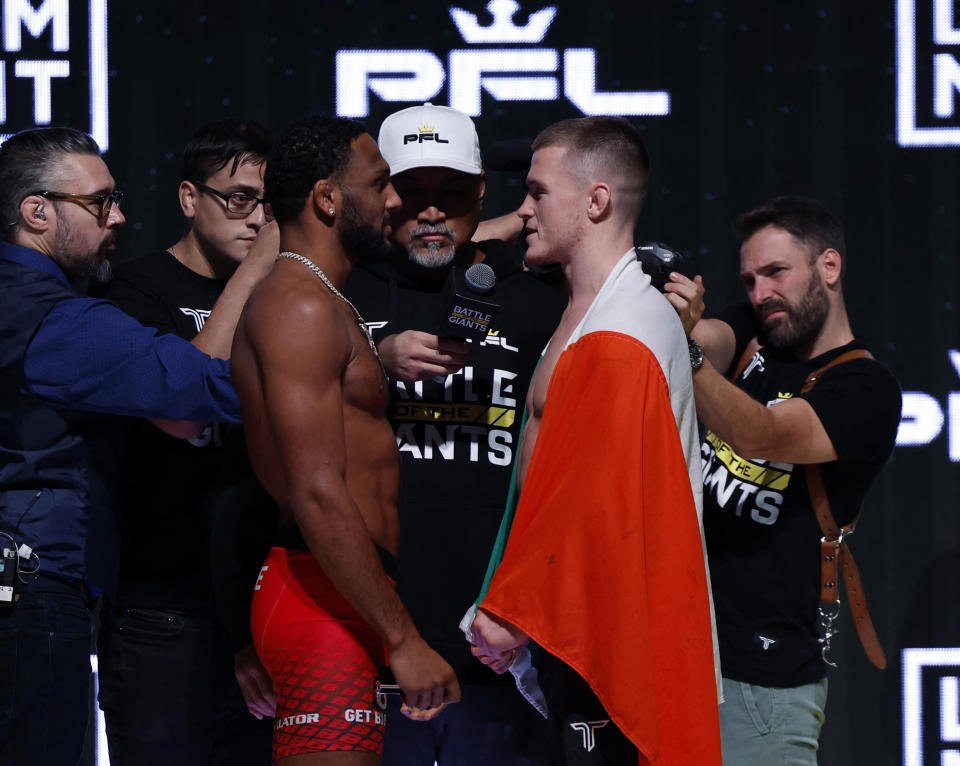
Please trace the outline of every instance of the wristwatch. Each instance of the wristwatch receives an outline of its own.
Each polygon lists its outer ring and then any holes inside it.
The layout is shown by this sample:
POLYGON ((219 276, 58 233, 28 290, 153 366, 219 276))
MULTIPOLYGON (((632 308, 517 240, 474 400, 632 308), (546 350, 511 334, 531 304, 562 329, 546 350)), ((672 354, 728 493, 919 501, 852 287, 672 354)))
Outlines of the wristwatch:
POLYGON ((692 338, 688 338, 688 348, 691 366, 693 370, 699 369, 702 365, 704 358, 704 354, 702 349, 698 342, 692 338))

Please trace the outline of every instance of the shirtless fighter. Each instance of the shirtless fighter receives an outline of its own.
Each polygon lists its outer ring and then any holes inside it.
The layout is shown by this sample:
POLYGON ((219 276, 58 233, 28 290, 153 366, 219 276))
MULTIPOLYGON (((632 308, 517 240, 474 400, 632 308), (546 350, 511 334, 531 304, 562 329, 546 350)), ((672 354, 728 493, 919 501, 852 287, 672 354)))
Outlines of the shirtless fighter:
POLYGON ((473 654, 502 673, 531 638, 544 650, 536 669, 549 712, 551 765, 562 766, 720 766, 717 695, 707 578, 698 518, 700 467, 688 345, 670 306, 642 270, 633 247, 635 225, 641 209, 649 165, 645 144, 629 122, 609 116, 560 121, 544 130, 534 141, 527 196, 518 212, 527 227, 527 260, 531 265, 561 264, 571 297, 531 382, 517 465, 519 497, 504 554, 472 624, 473 654))
POLYGON ((421 639, 387 576, 398 542, 397 502, 399 461, 393 434, 384 414, 388 399, 386 378, 364 321, 339 291, 355 260, 385 253, 389 214, 401 204, 374 140, 356 122, 313 116, 291 126, 282 135, 267 164, 264 187, 280 229, 281 254, 272 271, 249 299, 238 327, 233 352, 233 377, 242 402, 249 452, 259 479, 279 504, 283 518, 280 544, 271 551, 257 583, 251 615, 256 649, 273 680, 277 697, 273 760, 293 764, 374 764, 382 752, 385 701, 374 693, 378 667, 389 663, 405 698, 404 714, 427 719, 461 696, 452 668, 421 639))

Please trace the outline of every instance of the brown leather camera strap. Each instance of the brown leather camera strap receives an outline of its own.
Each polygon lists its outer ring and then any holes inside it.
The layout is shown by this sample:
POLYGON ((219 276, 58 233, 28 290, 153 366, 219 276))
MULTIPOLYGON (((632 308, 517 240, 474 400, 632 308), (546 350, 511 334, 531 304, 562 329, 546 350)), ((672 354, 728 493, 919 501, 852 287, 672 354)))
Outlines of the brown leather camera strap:
MULTIPOLYGON (((807 486, 815 514, 822 533, 821 544, 821 602, 839 603, 839 576, 843 576, 850 609, 859 638, 870 662, 880 669, 886 668, 887 660, 871 620, 855 560, 846 539, 854 530, 860 512, 845 526, 839 528, 831 510, 823 479, 820 464, 805 465, 807 486)), ((805 393, 812 389, 824 372, 833 367, 854 359, 864 358, 873 359, 872 355, 864 349, 854 349, 837 356, 827 364, 808 375, 800 392, 805 393)))
POLYGON ((730 375, 728 379, 734 382, 738 379, 760 347, 760 345, 757 338, 753 338, 746 346, 736 366, 730 375))
MULTIPOLYGON (((831 510, 819 464, 807 464, 805 468, 806 482, 812 506, 822 533, 821 544, 821 601, 827 603, 839 603, 839 579, 842 574, 851 612, 860 641, 870 662, 879 669, 885 669, 887 662, 885 655, 871 620, 855 560, 846 539, 854 530, 860 512, 843 528, 838 526, 831 510)), ((864 349, 854 349, 837 356, 827 364, 808 375, 800 392, 807 393, 828 369, 854 359, 864 358, 873 359, 872 355, 864 349)), ((747 346, 730 379, 735 382, 759 349, 758 340, 754 339, 747 346)))
POLYGON ((847 536, 853 533, 859 514, 848 524, 841 528, 837 525, 830 508, 819 465, 806 465, 806 480, 812 503, 823 535, 821 539, 821 582, 820 601, 827 603, 839 603, 839 577, 842 573, 851 614, 861 643, 870 662, 880 669, 885 669, 887 662, 885 655, 871 620, 861 582, 852 552, 847 542, 847 536))

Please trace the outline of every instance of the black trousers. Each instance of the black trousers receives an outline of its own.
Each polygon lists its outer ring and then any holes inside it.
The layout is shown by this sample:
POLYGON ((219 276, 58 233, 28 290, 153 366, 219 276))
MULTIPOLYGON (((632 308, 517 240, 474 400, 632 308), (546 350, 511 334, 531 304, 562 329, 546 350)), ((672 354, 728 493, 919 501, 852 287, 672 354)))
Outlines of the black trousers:
POLYGON ((258 720, 248 712, 233 673, 233 652, 212 617, 196 617, 179 612, 147 608, 120 608, 103 612, 99 641, 99 700, 105 716, 111 766, 168 766, 206 766, 210 765, 263 766, 269 764, 273 719, 258 720))
POLYGON ((637 748, 613 722, 600 702, 580 675, 558 659, 544 652, 538 667, 540 683, 549 708, 550 737, 550 766, 637 766, 639 754, 637 748))
POLYGON ((17 602, 0 604, 0 763, 39 766, 72 766, 80 761, 88 718, 91 673, 90 658, 92 635, 91 600, 82 585, 42 578, 31 583, 31 590, 18 594, 17 602))
POLYGON ((411 721, 401 715, 399 697, 389 697, 389 703, 382 766, 443 766, 546 766, 547 722, 520 694, 513 685, 501 684, 482 685, 463 684, 461 702, 449 706, 437 717, 428 722, 411 721))

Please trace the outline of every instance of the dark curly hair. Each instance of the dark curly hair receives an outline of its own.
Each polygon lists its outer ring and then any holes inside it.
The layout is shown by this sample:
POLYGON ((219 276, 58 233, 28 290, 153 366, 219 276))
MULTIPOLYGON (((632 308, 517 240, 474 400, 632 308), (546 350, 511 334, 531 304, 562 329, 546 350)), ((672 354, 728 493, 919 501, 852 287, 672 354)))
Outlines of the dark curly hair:
POLYGON ((314 184, 320 179, 333 178, 346 168, 352 154, 351 142, 366 131, 361 124, 351 120, 321 116, 309 116, 286 128, 281 134, 269 157, 264 180, 266 197, 272 207, 275 218, 281 224, 291 221, 300 214, 314 184))

